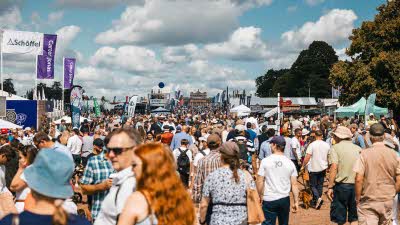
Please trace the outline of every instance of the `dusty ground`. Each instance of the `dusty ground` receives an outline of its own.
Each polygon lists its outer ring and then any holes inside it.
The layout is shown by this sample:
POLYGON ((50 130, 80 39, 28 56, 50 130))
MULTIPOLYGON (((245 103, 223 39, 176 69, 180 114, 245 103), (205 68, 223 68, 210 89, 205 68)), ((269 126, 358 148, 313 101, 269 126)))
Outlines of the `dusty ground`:
POLYGON ((313 208, 305 209, 300 206, 300 208, 297 213, 291 213, 290 216, 289 224, 292 225, 326 225, 331 224, 330 221, 330 201, 325 197, 327 196, 323 196, 324 203, 319 211, 313 208))
MULTIPOLYGON (((300 204, 300 208, 297 213, 290 213, 290 225, 327 225, 331 224, 330 221, 329 217, 330 209, 330 202, 327 198, 325 194, 323 197, 324 203, 320 210, 312 209, 314 208, 304 209, 301 205, 301 201, 300 204)), ((87 204, 79 204, 79 208, 83 208, 87 209, 87 204)), ((324 193, 327 189, 327 183, 325 183, 324 188, 324 193)), ((302 189, 302 185, 299 184, 299 188, 302 189)), ((84 201, 86 201, 86 197, 84 197, 84 201)), ((292 202, 293 204, 293 199, 292 202)))

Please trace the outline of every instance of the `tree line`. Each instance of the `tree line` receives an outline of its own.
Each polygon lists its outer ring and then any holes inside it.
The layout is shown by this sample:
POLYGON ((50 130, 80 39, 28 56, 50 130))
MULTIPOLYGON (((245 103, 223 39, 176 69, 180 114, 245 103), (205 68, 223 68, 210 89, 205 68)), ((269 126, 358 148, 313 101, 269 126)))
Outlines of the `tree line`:
POLYGON ((262 97, 275 96, 279 92, 284 96, 309 96, 319 98, 331 97, 331 87, 338 87, 340 91, 339 101, 343 105, 351 105, 362 97, 366 98, 373 93, 377 93, 376 104, 394 110, 395 114, 400 114, 400 1, 388 1, 377 8, 377 14, 373 21, 364 21, 360 27, 353 30, 349 38, 351 44, 345 51, 350 60, 338 60, 334 50, 329 44, 321 41, 314 41, 307 49, 303 50, 290 68, 278 70, 271 69, 256 79, 256 95, 262 97))

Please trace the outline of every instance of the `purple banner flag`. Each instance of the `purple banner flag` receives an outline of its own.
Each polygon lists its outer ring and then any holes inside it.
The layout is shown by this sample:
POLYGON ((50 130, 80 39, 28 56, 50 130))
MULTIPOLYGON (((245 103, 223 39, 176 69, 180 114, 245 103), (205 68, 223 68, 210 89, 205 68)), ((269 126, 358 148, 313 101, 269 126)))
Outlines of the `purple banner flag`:
POLYGON ((48 34, 44 34, 43 43, 43 55, 38 55, 37 64, 37 78, 40 79, 54 79, 54 61, 57 38, 57 35, 48 34))
POLYGON ((76 59, 74 58, 64 58, 64 87, 65 89, 69 89, 72 88, 73 84, 74 75, 75 71, 75 67, 76 59))

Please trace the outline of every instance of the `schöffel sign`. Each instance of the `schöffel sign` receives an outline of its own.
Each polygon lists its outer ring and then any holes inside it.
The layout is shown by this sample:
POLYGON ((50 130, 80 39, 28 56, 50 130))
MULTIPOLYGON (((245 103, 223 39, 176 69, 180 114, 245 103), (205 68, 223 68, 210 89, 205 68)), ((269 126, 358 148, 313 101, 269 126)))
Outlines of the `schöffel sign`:
POLYGON ((31 40, 33 41, 27 41, 15 39, 14 40, 10 39, 9 40, 7 44, 8 45, 16 45, 20 46, 35 47, 39 47, 41 46, 41 42, 40 41, 38 42, 31 40))

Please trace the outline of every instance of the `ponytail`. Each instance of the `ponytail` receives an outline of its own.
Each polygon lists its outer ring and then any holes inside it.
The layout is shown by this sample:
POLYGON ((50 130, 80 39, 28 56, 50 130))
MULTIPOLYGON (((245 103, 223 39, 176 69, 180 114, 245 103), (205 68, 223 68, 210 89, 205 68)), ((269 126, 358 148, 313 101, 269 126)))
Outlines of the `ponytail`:
POLYGON ((233 178, 236 183, 239 183, 240 181, 240 179, 238 173, 238 169, 240 168, 240 164, 239 159, 237 155, 233 156, 230 156, 223 153, 221 153, 221 158, 223 161, 225 163, 229 165, 229 167, 233 174, 233 178))
POLYGON ((233 158, 231 162, 229 162, 229 167, 232 171, 233 173, 233 177, 236 183, 239 183, 240 181, 240 179, 238 175, 239 164, 239 160, 234 159, 233 158))
POLYGON ((55 211, 52 218, 52 224, 55 225, 67 225, 68 220, 68 216, 67 212, 63 209, 62 204, 63 204, 63 200, 58 199, 54 201, 54 203, 56 207, 55 211))

